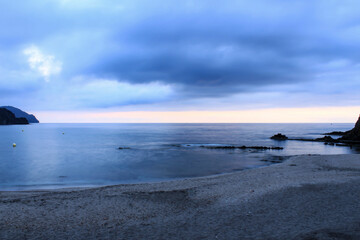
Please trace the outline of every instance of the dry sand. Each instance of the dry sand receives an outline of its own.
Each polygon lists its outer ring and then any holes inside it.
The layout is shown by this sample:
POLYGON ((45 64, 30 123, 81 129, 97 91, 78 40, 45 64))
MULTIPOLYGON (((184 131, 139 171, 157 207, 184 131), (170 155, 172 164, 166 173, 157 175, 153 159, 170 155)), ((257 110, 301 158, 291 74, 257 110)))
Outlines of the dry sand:
POLYGON ((43 191, 13 192, 0 192, 0 239, 360 239, 360 155, 337 155, 335 156, 305 156, 295 157, 281 164, 224 175, 160 183, 123 185, 86 189, 70 189, 43 191))

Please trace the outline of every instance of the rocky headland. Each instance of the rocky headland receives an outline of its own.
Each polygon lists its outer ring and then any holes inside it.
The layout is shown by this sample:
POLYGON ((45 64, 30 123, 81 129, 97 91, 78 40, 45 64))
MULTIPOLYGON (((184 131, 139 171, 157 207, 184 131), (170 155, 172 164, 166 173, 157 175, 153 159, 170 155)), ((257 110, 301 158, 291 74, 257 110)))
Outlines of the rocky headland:
POLYGON ((25 112, 18 108, 11 106, 2 106, 0 108, 4 108, 10 111, 14 114, 16 118, 26 118, 29 124, 30 123, 39 123, 39 121, 33 114, 29 114, 25 112))
POLYGON ((0 125, 6 125, 23 124, 29 124, 28 120, 25 118, 17 118, 14 113, 4 108, 0 108, 0 125))
POLYGON ((344 133, 344 135, 338 140, 347 141, 360 141, 360 114, 359 117, 353 129, 350 130, 344 133))

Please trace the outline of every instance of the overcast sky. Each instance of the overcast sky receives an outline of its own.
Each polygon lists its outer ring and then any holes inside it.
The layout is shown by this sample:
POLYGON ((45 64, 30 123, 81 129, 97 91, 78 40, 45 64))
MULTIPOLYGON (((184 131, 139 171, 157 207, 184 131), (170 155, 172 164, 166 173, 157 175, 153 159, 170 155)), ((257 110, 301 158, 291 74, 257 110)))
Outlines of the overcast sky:
POLYGON ((148 1, 90 0, 16 1, 0 0, 0 105, 12 105, 32 112, 73 111, 101 112, 106 111, 218 111, 222 110, 237 111, 278 108, 339 107, 358 107, 360 102, 360 1, 350 0, 297 1, 281 0, 224 1, 206 0, 189 1, 157 0, 148 1))

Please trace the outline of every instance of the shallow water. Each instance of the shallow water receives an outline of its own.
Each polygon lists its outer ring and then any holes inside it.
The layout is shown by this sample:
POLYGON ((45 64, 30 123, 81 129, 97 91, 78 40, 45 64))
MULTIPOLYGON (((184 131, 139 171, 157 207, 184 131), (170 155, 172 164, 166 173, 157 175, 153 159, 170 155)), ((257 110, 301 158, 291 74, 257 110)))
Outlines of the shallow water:
POLYGON ((305 154, 342 154, 359 153, 355 148, 329 146, 317 142, 275 141, 268 138, 279 132, 283 133, 290 137, 311 138, 321 137, 321 133, 337 130, 344 131, 352 128, 354 124, 33 124, 26 126, 0 126, 0 190, 19 190, 53 188, 76 186, 93 186, 113 184, 158 181, 180 178, 204 176, 235 171, 268 165, 286 156, 305 154), (200 145, 281 146, 285 150, 264 150, 242 149, 230 150, 201 148, 200 145), (118 147, 130 147, 119 151, 118 147), (17 147, 13 148, 12 143, 17 143, 17 147))

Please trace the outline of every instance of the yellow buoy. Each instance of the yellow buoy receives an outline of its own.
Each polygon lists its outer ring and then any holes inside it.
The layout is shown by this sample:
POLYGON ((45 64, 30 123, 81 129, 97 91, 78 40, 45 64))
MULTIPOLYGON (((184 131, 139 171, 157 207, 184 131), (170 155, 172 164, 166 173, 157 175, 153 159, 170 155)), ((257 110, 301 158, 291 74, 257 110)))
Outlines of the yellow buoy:
POLYGON ((13 143, 13 147, 15 148, 16 147, 16 143, 13 143))

